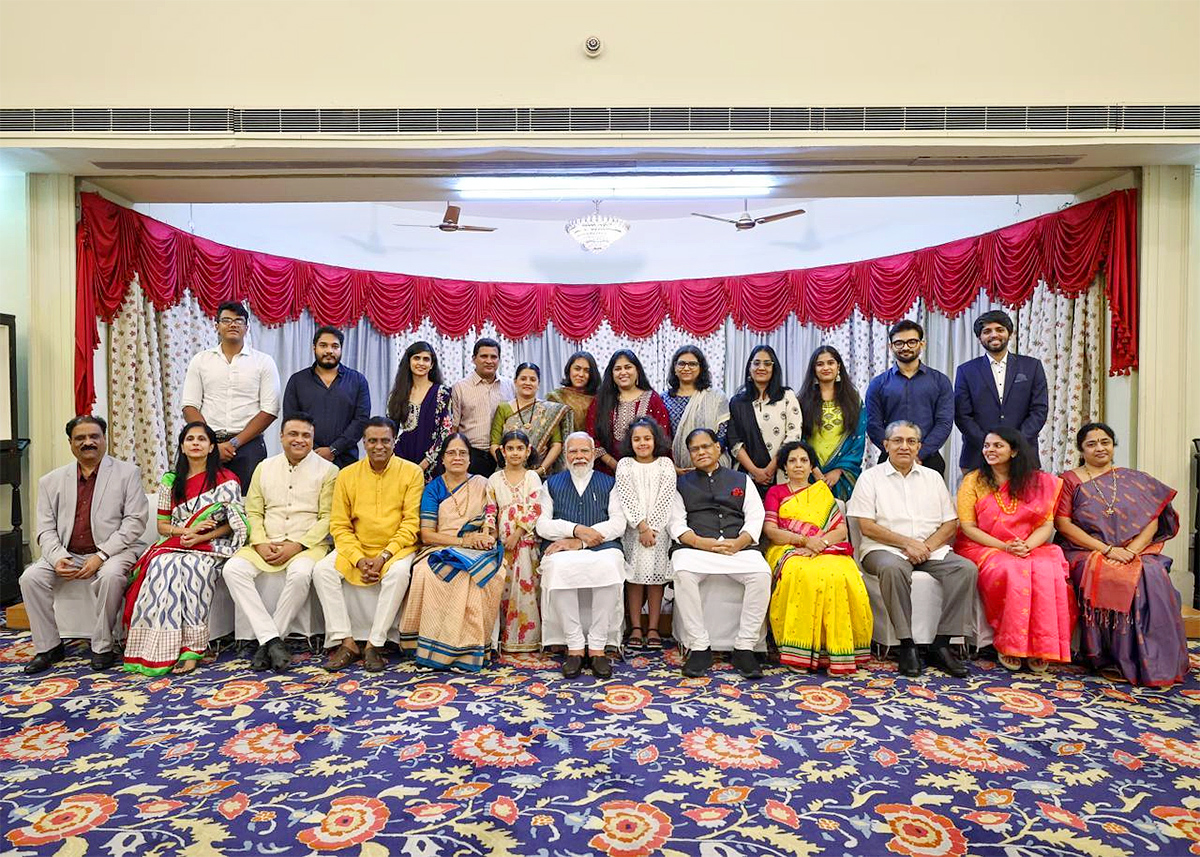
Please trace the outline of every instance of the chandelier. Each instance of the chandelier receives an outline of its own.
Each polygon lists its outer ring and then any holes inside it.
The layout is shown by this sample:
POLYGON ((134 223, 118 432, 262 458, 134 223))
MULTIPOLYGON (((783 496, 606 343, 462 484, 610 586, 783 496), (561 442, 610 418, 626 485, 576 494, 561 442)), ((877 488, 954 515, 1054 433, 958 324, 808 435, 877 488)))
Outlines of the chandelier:
POLYGON ((599 210, 600 200, 594 200, 595 210, 592 214, 568 221, 565 226, 565 231, 580 244, 583 250, 591 252, 601 252, 628 232, 630 224, 622 218, 600 215, 599 210))

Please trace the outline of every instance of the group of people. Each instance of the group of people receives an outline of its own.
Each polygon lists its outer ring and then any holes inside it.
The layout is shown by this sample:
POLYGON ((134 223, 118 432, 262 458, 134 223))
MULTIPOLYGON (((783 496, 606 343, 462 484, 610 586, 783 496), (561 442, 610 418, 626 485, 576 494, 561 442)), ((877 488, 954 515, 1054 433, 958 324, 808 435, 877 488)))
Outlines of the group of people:
POLYGON ((1081 658, 1138 684, 1165 686, 1181 680, 1188 667, 1180 605, 1161 546, 1179 530, 1170 490, 1149 475, 1113 465, 1114 432, 1101 422, 1079 430, 1080 466, 1058 477, 1040 470, 1036 443, 1049 409, 1042 363, 1008 351, 1014 324, 1002 310, 984 313, 973 327, 986 354, 959 367, 955 383, 922 362, 924 330, 905 320, 888 330, 895 366, 873 379, 860 398, 835 347, 814 351, 799 387, 788 388, 775 350, 761 344, 750 353, 742 387, 728 400, 714 387, 704 353, 688 344, 672 357, 667 390, 653 391, 636 353, 617 350, 603 371, 586 351, 569 358, 561 385, 542 399, 540 367, 523 362, 511 382, 497 377, 501 346, 487 337, 474 344, 472 373, 448 388, 430 343, 416 341, 404 352, 383 416, 372 416, 366 378, 341 363, 342 332, 323 326, 314 336, 314 363, 289 378, 280 403, 278 371, 270 357, 245 345, 245 307, 229 302, 217 311, 218 346, 197 354, 189 364, 175 467, 160 480, 156 545, 140 544, 147 511, 139 468, 106 455, 104 420, 79 416, 66 426, 76 461, 39 481, 37 538, 43 554, 21 577, 37 651, 26 672, 40 672, 64 656, 53 614, 54 589, 66 580, 90 580, 97 599, 91 666, 99 671, 115 665, 118 613, 125 630, 124 669, 154 675, 192 670, 208 645, 208 611, 219 573, 258 637, 253 666, 284 671, 292 661, 283 637, 313 588, 323 608, 329 669, 383 670, 389 637, 429 668, 479 670, 496 647, 513 653, 563 646, 563 674, 609 676, 622 648, 659 649, 665 587, 674 590, 674 635, 685 649, 684 674, 702 676, 712 665, 711 625, 704 608, 715 577, 741 589, 730 662, 745 677, 758 677, 768 631, 784 665, 851 673, 869 658, 874 618, 862 575, 873 576, 896 637, 900 672, 918 676, 924 666, 912 629, 911 574, 920 569, 941 581, 943 610, 923 660, 956 677, 967 673, 949 641, 970 633, 978 591, 1001 664, 1012 670, 1070 660, 1077 624, 1081 658), (956 423, 963 435, 962 484, 952 504, 940 452, 956 423), (356 632, 347 596, 353 588, 372 590, 374 612, 356 632), (284 574, 282 593, 269 611, 254 581, 260 573, 284 574), (267 459, 262 434, 281 412, 281 455, 267 459), (867 437, 881 450, 879 465, 863 470, 867 437), (856 563, 850 524, 860 531, 856 563))

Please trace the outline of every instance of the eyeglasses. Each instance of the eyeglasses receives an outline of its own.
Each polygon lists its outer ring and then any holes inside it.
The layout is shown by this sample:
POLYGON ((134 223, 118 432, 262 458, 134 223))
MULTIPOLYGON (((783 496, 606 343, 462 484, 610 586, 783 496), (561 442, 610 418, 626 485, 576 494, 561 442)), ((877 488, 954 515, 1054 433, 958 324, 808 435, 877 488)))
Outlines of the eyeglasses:
POLYGON ((775 365, 773 361, 765 360, 755 360, 750 363, 752 368, 771 368, 775 365))
POLYGON ((240 326, 245 325, 246 320, 240 317, 222 317, 218 319, 218 324, 225 326, 240 326))
POLYGON ((680 360, 675 363, 675 367, 683 369, 694 369, 699 367, 700 365, 698 361, 688 361, 680 360))
POLYGON ((898 349, 903 348, 912 349, 918 347, 922 341, 920 338, 912 338, 911 339, 897 340, 893 340, 891 344, 893 347, 898 349))

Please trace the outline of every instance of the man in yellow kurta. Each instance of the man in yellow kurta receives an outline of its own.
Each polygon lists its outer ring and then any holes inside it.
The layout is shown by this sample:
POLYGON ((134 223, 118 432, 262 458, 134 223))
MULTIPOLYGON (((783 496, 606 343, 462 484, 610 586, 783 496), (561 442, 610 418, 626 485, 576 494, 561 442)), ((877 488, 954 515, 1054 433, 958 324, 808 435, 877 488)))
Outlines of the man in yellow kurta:
POLYGON ((335 485, 330 529, 335 549, 315 566, 313 582, 324 611, 327 645, 336 644, 325 666, 330 671, 339 671, 361 657, 367 671, 382 671, 386 664, 381 652, 389 629, 394 626, 410 579, 410 573, 419 527, 420 503, 425 481, 420 467, 394 455, 396 424, 384 417, 373 417, 367 423, 362 439, 368 456, 340 471, 335 485), (362 651, 353 637, 342 586, 348 585, 376 588, 378 597, 370 633, 362 651))
POLYGON ((254 669, 284 671, 291 665, 291 656, 281 638, 286 635, 292 620, 307 601, 315 564, 327 554, 332 499, 338 468, 313 452, 314 426, 311 415, 303 413, 287 414, 281 426, 282 454, 264 460, 254 471, 244 503, 250 528, 249 543, 225 563, 222 573, 232 598, 248 619, 260 645, 251 662, 254 669), (287 576, 273 613, 268 611, 254 582, 259 572, 276 573, 281 571, 287 576))

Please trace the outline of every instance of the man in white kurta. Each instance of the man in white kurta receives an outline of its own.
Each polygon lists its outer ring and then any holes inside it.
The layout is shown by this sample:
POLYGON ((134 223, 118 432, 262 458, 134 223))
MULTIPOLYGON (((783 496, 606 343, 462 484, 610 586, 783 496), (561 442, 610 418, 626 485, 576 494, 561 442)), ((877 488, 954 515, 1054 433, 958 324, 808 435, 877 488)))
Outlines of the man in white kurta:
POLYGON ((584 432, 575 432, 567 437, 564 449, 569 468, 546 479, 540 494, 541 513, 536 526, 538 535, 551 542, 545 550, 540 564, 542 596, 543 645, 566 644, 568 651, 562 669, 564 677, 571 678, 580 675, 586 645, 593 673, 600 678, 612 677, 612 666, 605 648, 619 646, 622 620, 621 596, 625 569, 624 556, 618 540, 627 525, 611 476, 593 471, 594 441, 584 432), (591 615, 586 634, 581 622, 580 598, 583 591, 591 591, 591 615))
POLYGON ((254 471, 244 503, 250 527, 249 543, 225 563, 223 575, 233 601, 248 619, 259 644, 251 663, 254 669, 283 672, 291 665, 291 656, 282 640, 295 616, 307 603, 315 563, 327 554, 331 506, 338 468, 313 450, 314 428, 312 417, 304 413, 287 414, 281 428, 282 454, 265 459, 254 471), (273 612, 268 610, 254 582, 259 573, 284 573, 284 584, 273 612))
POLYGON ((690 651, 682 672, 689 677, 705 675, 713 661, 709 632, 704 617, 699 583, 707 576, 720 575, 744 587, 742 610, 731 658, 732 665, 746 678, 759 678, 762 674, 754 648, 763 636, 770 597, 771 571, 763 556, 756 548, 765 517, 763 505, 751 477, 719 465, 720 448, 715 433, 709 429, 695 429, 686 440, 695 470, 679 475, 668 530, 669 535, 682 546, 671 555, 674 575, 676 634, 690 651))

